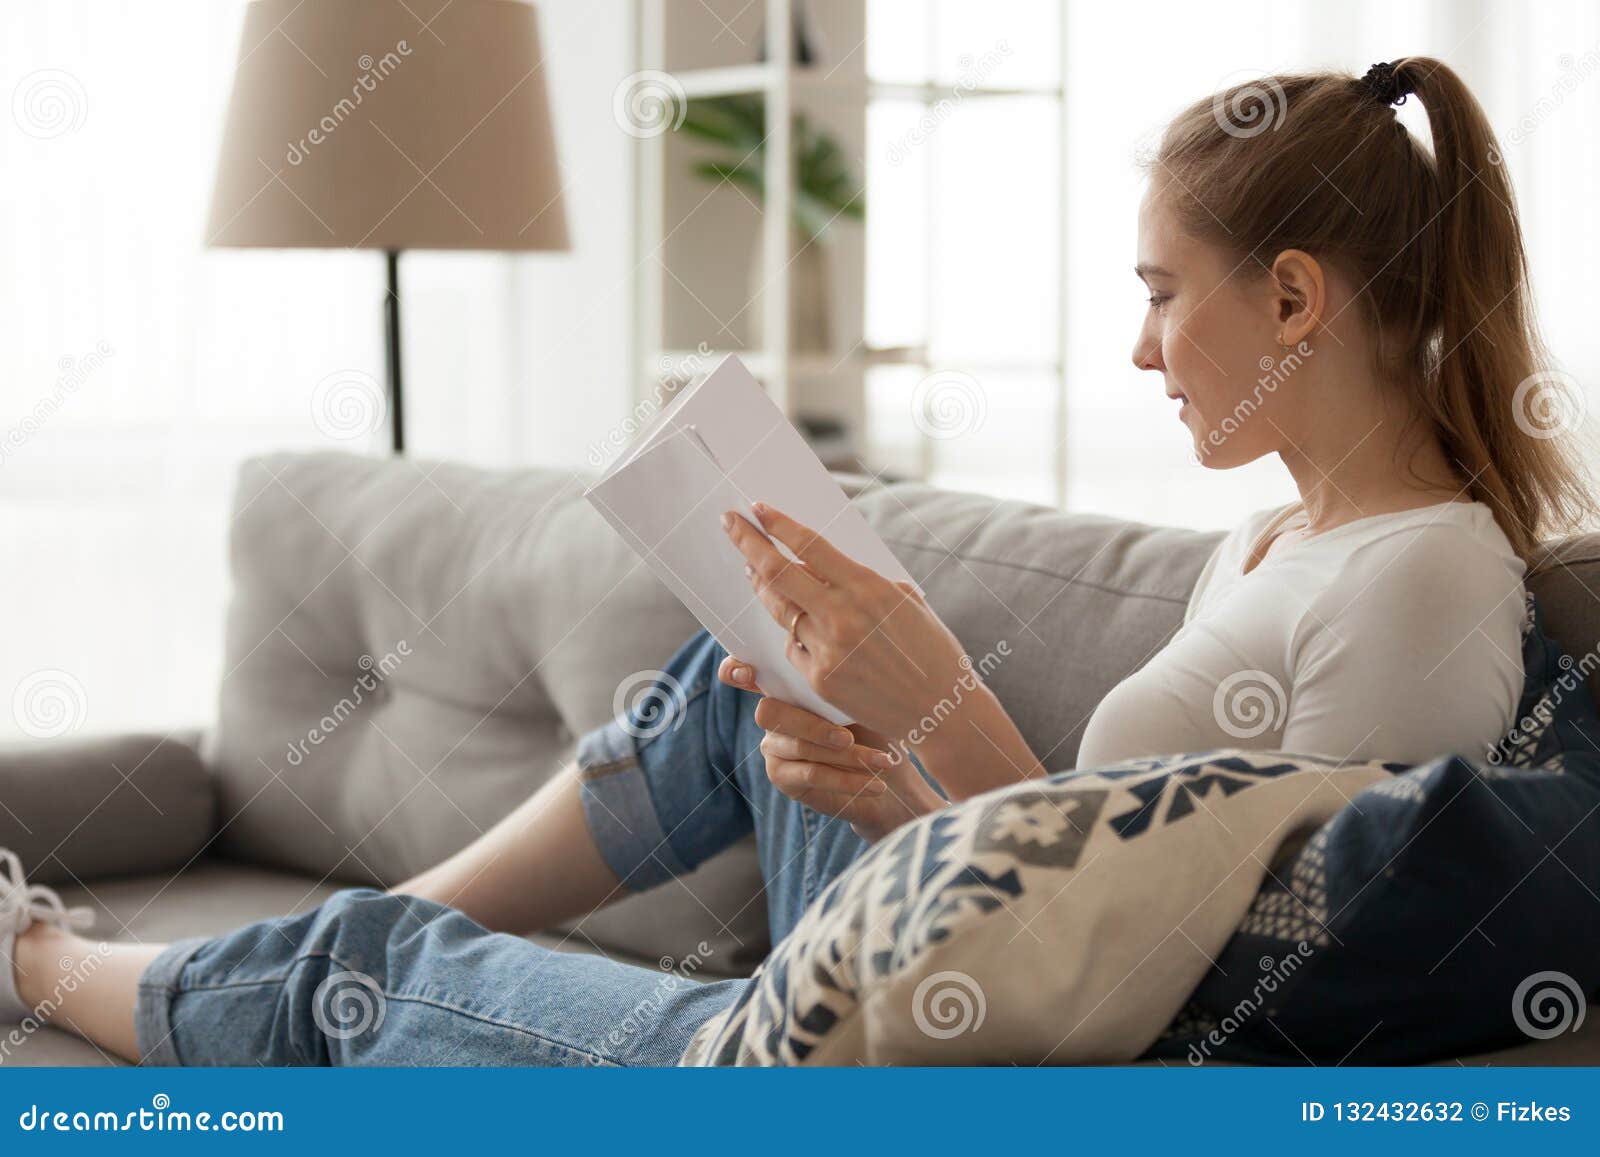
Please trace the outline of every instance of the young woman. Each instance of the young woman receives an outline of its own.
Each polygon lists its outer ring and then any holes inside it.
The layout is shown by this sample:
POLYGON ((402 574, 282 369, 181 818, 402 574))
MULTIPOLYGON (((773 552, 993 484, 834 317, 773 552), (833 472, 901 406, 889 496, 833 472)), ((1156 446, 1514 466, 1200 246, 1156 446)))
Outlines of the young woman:
MULTIPOLYGON (((1434 59, 1410 58, 1354 76, 1281 76, 1259 86, 1282 112, 1274 128, 1229 120, 1251 93, 1238 89, 1198 103, 1172 122, 1153 161, 1140 217, 1137 268, 1151 295, 1133 360, 1161 376, 1204 464, 1221 469, 1276 454, 1298 485, 1300 502, 1250 519, 1223 541, 1199 580, 1182 631, 1098 706, 1084 734, 1078 765, 1244 744, 1351 758, 1478 754, 1510 724, 1520 689, 1524 562, 1541 536, 1589 512, 1586 493, 1527 393, 1543 382, 1512 195, 1483 112, 1456 75, 1434 59), (1240 675, 1278 684, 1288 703, 1281 729, 1231 727, 1220 702, 1240 675), (1391 107, 1411 96, 1428 110, 1431 155, 1399 123, 1391 107)), ((865 570, 777 511, 760 511, 765 531, 799 556, 794 566, 743 518, 725 518, 760 600, 792 636, 790 656, 821 694, 861 723, 847 730, 759 693, 759 676, 701 635, 689 640, 666 670, 687 692, 682 724, 640 739, 624 719, 583 737, 576 764, 473 845, 390 894, 350 890, 305 915, 263 922, 214 940, 95 949, 49 889, 25 886, 14 856, 0 871, 0 949, 15 965, 0 971, 0 1023, 46 1004, 55 1022, 122 1056, 152 1063, 674 1063, 697 1026, 736 997, 743 980, 663 988, 658 972, 542 949, 506 932, 547 927, 688 870, 753 829, 758 838, 773 938, 783 937, 821 888, 886 831, 952 801, 1044 772, 993 694, 964 694, 958 714, 924 735, 918 720, 970 672, 960 643, 917 595, 865 570), (352 1033, 338 1005, 354 985, 384 1012, 352 1033), (100 956, 87 981, 63 986, 62 961, 100 956), (890 751, 910 747, 923 770, 890 751)))

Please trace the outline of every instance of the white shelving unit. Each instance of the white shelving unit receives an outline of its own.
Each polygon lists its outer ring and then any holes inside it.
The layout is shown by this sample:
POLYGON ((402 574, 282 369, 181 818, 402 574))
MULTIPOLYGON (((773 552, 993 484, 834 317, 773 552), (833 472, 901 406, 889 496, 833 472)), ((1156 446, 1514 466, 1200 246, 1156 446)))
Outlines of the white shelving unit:
MULTIPOLYGON (((639 68, 669 74, 688 99, 759 94, 765 100, 768 132, 764 157, 765 204, 761 213, 761 266, 764 285, 759 348, 736 350, 762 380, 778 405, 791 417, 795 412, 790 388, 797 369, 789 357, 789 223, 793 171, 791 118, 800 69, 791 64, 793 17, 789 0, 761 0, 765 7, 766 63, 682 69, 669 60, 668 0, 638 0, 639 68)), ((698 342, 685 349, 672 350, 666 331, 666 296, 669 279, 665 248, 678 223, 666 220, 669 132, 641 138, 638 147, 639 200, 637 329, 643 361, 640 389, 647 392, 657 384, 651 379, 665 363, 680 364, 700 354, 698 342)))
MULTIPOLYGON (((797 112, 834 135, 851 159, 853 174, 865 187, 868 167, 866 124, 869 106, 876 100, 923 103, 929 110, 952 96, 952 84, 872 82, 867 75, 865 42, 868 0, 831 0, 806 6, 812 26, 822 25, 820 64, 794 65, 795 0, 683 3, 672 0, 636 0, 637 69, 666 73, 687 99, 754 94, 765 102, 768 136, 763 160, 766 197, 755 236, 728 225, 729 246, 703 219, 715 204, 748 214, 737 193, 710 190, 685 202, 688 163, 695 145, 667 132, 638 139, 635 328, 641 365, 636 387, 641 400, 661 388, 664 367, 704 364, 729 351, 739 354, 790 418, 826 418, 840 423, 854 447, 867 450, 867 382, 870 369, 882 365, 916 366, 929 373, 947 367, 930 362, 927 345, 874 350, 866 345, 865 230, 842 223, 829 253, 833 348, 816 352, 791 351, 789 321, 792 294, 789 226, 795 182, 792 123, 797 112), (761 317, 748 341, 728 341, 729 333, 702 333, 673 319, 690 297, 715 331, 718 312, 699 299, 703 286, 685 284, 702 275, 720 286, 724 297, 706 294, 715 306, 748 280, 752 243, 760 249, 761 317)), ((1059 355, 1052 364, 1031 363, 1028 371, 1055 373, 1058 460, 1050 465, 1058 498, 1065 485, 1065 408, 1059 355)), ((1048 86, 966 88, 959 98, 1041 97, 1062 103, 1060 83, 1048 86)), ((964 358, 962 367, 1005 367, 1013 361, 1008 350, 996 349, 979 358, 964 358)), ((924 435, 916 472, 931 473, 939 449, 924 435)), ((937 190, 929 187, 929 204, 937 204, 937 190)), ((868 199, 868 214, 882 210, 868 199)))

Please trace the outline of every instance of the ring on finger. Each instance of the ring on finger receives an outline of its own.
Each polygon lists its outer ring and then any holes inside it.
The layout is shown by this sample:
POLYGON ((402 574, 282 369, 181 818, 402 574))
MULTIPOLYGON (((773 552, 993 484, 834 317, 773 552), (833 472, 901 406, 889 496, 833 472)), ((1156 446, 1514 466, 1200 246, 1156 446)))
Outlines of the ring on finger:
POLYGON ((799 621, 806 613, 804 610, 796 607, 789 623, 788 633, 793 643, 803 649, 804 645, 799 638, 797 631, 799 621))

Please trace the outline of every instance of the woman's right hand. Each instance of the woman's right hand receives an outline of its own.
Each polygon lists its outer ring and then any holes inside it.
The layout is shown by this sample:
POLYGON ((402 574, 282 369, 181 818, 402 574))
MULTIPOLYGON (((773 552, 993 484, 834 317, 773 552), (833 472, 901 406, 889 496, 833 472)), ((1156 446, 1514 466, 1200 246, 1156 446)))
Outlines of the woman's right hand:
MULTIPOLYGON (((844 728, 802 707, 765 696, 757 704, 754 721, 767 732, 760 745, 769 779, 783 794, 816 811, 846 819, 861 838, 873 843, 909 820, 945 806, 946 801, 931 788, 903 751, 895 751, 887 738, 857 724, 844 728)), ((744 690, 760 691, 750 666, 728 656, 719 669, 720 680, 744 690)))

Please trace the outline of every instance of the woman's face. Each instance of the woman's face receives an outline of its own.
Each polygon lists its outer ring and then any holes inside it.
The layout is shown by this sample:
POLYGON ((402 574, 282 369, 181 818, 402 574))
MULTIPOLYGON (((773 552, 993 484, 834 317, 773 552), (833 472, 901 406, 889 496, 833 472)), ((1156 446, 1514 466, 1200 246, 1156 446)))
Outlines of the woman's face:
POLYGON ((1185 235, 1161 197, 1160 182, 1153 182, 1140 208, 1137 269, 1149 292, 1150 301, 1132 355, 1137 368, 1160 372, 1180 418, 1190 431, 1199 463, 1216 469, 1238 466, 1275 450, 1282 444, 1281 421, 1276 427, 1271 415, 1282 408, 1280 354, 1272 278, 1247 276, 1221 249, 1185 235))

